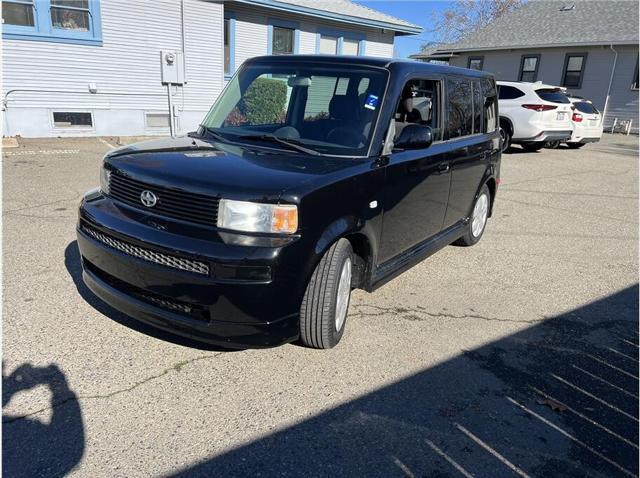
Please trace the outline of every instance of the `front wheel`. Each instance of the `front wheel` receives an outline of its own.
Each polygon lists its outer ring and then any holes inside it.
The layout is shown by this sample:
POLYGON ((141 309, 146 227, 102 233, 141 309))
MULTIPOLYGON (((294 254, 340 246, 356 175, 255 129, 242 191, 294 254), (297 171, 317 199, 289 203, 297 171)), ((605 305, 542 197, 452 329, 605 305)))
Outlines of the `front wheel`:
POLYGON ((485 185, 484 185, 475 201, 472 214, 467 227, 467 231, 464 236, 463 236, 455 242, 456 245, 467 246, 471 246, 480 241, 485 229, 489 211, 491 198, 489 188, 485 185))
POLYGON ((545 143, 546 142, 534 142, 530 143, 523 143, 522 146, 523 149, 528 152, 534 152, 538 151, 544 147, 545 143))
POLYGON ((332 348, 339 342, 344 332, 351 292, 353 269, 353 253, 350 241, 341 238, 328 249, 317 266, 308 284, 303 299, 300 312, 300 341, 307 347, 322 349, 332 348))

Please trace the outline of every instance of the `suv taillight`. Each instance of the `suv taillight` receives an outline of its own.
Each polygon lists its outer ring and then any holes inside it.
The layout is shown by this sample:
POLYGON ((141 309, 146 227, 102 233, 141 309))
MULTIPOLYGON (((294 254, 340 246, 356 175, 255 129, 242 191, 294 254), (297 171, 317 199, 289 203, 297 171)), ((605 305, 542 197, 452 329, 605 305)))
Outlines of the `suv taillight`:
POLYGON ((581 122, 583 121, 583 117, 581 114, 577 113, 573 113, 572 117, 572 121, 577 122, 581 122))
POLYGON ((557 108, 557 106, 542 104, 522 104, 522 107, 532 110, 540 112, 545 111, 553 110, 557 108))

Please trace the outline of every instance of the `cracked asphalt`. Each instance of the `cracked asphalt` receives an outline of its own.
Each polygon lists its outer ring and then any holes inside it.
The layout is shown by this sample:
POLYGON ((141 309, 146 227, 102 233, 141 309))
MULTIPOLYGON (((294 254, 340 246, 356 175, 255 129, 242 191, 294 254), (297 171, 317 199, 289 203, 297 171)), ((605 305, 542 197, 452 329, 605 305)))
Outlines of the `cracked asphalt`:
POLYGON ((448 247, 374 293, 354 292, 344 338, 336 349, 320 352, 290 345, 272 349, 227 352, 185 341, 138 324, 100 302, 82 285, 75 236, 76 206, 83 192, 97 185, 101 157, 118 138, 20 140, 20 147, 3 150, 3 466, 6 476, 410 476, 446 477, 557 476, 638 476, 638 138, 606 135, 601 142, 578 150, 558 149, 526 154, 517 148, 502 159, 502 182, 493 215, 481 243, 471 248, 448 247))

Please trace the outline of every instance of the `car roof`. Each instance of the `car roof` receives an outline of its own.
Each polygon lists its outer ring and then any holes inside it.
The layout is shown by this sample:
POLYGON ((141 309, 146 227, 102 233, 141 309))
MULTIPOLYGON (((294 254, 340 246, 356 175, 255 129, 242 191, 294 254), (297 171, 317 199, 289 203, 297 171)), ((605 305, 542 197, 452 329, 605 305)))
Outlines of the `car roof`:
POLYGON ((563 89, 557 86, 545 84, 541 82, 534 82, 512 81, 504 81, 500 80, 495 82, 499 85, 504 85, 518 87, 530 87, 534 89, 546 88, 559 89, 563 89))
POLYGON ((493 78, 493 75, 487 72, 437 64, 428 63, 416 60, 361 56, 333 55, 322 55, 314 54, 312 55, 275 55, 254 57, 246 61, 245 64, 288 64, 309 63, 314 65, 319 64, 327 64, 351 66, 365 66, 383 68, 401 73, 418 71, 427 74, 442 74, 461 75, 473 77, 480 77, 493 78))

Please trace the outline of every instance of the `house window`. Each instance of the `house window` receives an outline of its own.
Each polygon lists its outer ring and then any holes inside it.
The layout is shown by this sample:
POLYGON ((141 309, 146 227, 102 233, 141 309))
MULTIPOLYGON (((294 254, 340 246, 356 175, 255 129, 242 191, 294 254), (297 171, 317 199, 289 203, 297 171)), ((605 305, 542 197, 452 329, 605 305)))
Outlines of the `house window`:
POLYGON ((3 39, 18 39, 67 43, 94 44, 100 45, 102 41, 100 10, 100 0, 2 0, 3 39))
POLYGON ((27 27, 35 27, 35 22, 34 9, 33 0, 22 1, 24 0, 17 1, 2 1, 2 19, 4 25, 13 25, 27 27))
POLYGON ((586 52, 581 54, 567 54, 565 61, 564 71, 562 85, 563 86, 571 88, 579 88, 581 87, 586 59, 586 52))
POLYGON ((324 54, 330 54, 334 55, 338 53, 338 38, 333 36, 321 35, 320 40, 319 49, 319 53, 324 54))
POLYGON ((224 58, 224 74, 227 79, 234 73, 235 69, 235 25, 236 23, 235 14, 232 12, 225 11, 223 40, 224 58))
POLYGON ((75 31, 88 32, 90 29, 90 21, 89 0, 51 0, 50 15, 51 13, 51 21, 53 28, 75 31))
POLYGON ((469 57, 468 60, 467 68, 477 70, 482 70, 483 68, 483 63, 484 59, 483 55, 478 57, 469 57))
POLYGON ((537 79, 537 75, 540 57, 540 55, 523 55, 521 61, 520 72, 519 77, 519 81, 530 82, 535 82, 537 79))
POLYGON ((273 30, 272 47, 272 54, 277 55, 294 54, 294 29, 274 26, 273 30))
POLYGON ((344 38, 342 48, 342 54, 347 55, 351 55, 355 56, 359 55, 359 40, 344 38))
POLYGON ((53 124, 55 128, 89 128, 93 127, 92 113, 88 112, 67 112, 53 111, 53 124))
POLYGON ((146 124, 147 128, 160 128, 169 129, 170 125, 169 123, 170 119, 168 113, 145 113, 146 124))
POLYGON ((636 66, 634 75, 634 79, 631 88, 635 90, 639 89, 639 63, 637 59, 636 66))
POLYGON ((327 54, 350 55, 355 56, 364 55, 365 39, 367 35, 352 31, 344 31, 322 28, 317 31, 316 42, 316 53, 321 54, 327 54))

